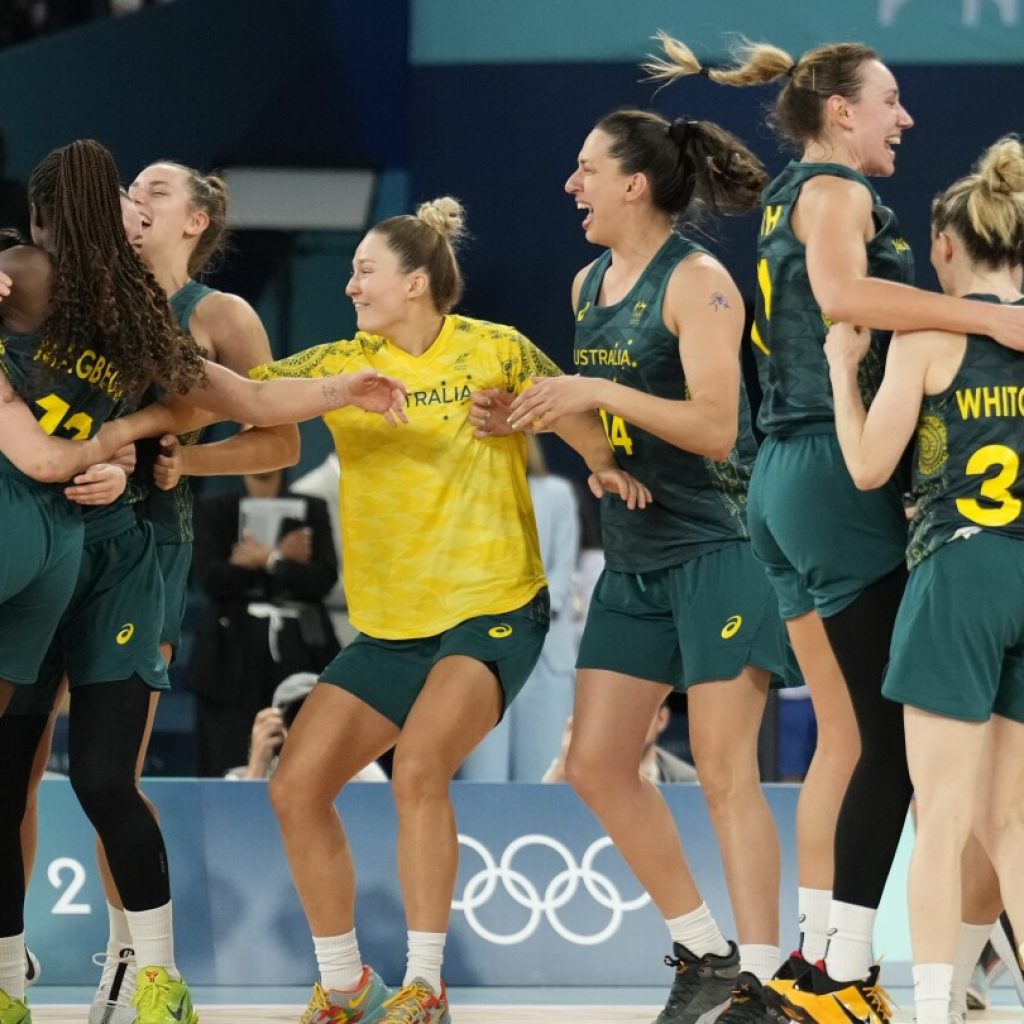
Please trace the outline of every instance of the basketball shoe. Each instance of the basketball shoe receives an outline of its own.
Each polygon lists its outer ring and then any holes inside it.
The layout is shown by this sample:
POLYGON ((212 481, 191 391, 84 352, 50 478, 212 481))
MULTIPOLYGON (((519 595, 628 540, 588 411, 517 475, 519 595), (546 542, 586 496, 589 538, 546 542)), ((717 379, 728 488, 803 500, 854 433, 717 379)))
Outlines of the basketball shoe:
POLYGON ((730 994, 729 1004, 716 1019, 716 1024, 766 1024, 771 1019, 766 1001, 764 988, 754 974, 742 971, 738 976, 730 994))
POLYGON ((763 988, 763 994, 766 1007, 770 1010, 782 1013, 781 1005, 784 1001, 784 997, 793 986, 800 984, 810 974, 812 966, 804 957, 800 951, 796 950, 790 954, 789 958, 781 965, 775 976, 766 983, 763 988))
POLYGON ((673 944, 674 957, 665 956, 665 964, 676 968, 676 975, 665 1006, 656 1019, 655 1024, 694 1024, 713 1017, 715 1011, 730 1001, 731 994, 739 976, 739 953, 735 943, 729 942, 730 952, 722 956, 707 954, 699 958, 679 942, 673 944))
POLYGON ((112 956, 110 952, 94 954, 93 962, 102 968, 101 978, 89 1009, 88 1024, 135 1024, 136 1012, 132 999, 136 988, 137 968, 133 949, 126 946, 117 949, 112 956))
POLYGON ((139 970, 132 1004, 137 1010, 137 1024, 197 1024, 199 1018, 194 1008, 189 990, 184 981, 172 979, 165 968, 158 966, 148 966, 139 970))
POLYGON ((798 984, 794 984, 782 996, 776 990, 771 1000, 772 1007, 784 1017, 802 1024, 890 1024, 893 1011, 887 995, 878 982, 879 967, 875 965, 870 970, 867 978, 849 982, 833 980, 825 971, 823 961, 819 961, 798 984))
POLYGON ((4 991, 0 989, 0 1024, 31 1024, 31 1013, 25 1000, 12 1000, 4 991))
POLYGON ((436 993, 432 986, 420 978, 416 978, 409 984, 404 986, 383 1004, 377 1016, 370 1018, 367 1024, 431 1024, 450 1024, 451 1020, 447 998, 446 987, 442 981, 440 994, 436 993))
POLYGON ((353 990, 326 990, 319 984, 315 984, 309 1004, 299 1024, 354 1024, 378 1019, 376 1015, 392 993, 376 973, 368 966, 364 966, 363 977, 353 990))

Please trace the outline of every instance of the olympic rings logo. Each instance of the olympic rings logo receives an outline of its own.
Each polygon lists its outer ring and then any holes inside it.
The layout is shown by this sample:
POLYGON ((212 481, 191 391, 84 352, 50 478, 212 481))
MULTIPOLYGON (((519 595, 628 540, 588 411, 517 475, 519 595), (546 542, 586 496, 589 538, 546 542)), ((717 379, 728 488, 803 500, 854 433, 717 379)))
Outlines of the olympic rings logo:
POLYGON ((484 867, 466 881, 461 898, 452 900, 452 909, 462 911, 474 932, 489 943, 500 945, 514 945, 526 941, 538 928, 545 917, 553 930, 566 941, 580 946, 593 946, 605 943, 619 928, 625 913, 640 909, 651 901, 646 892, 631 900, 625 900, 609 877, 593 868, 598 853, 613 845, 607 835, 590 844, 578 865, 571 851, 560 841, 543 834, 524 835, 510 842, 498 862, 483 844, 471 836, 459 834, 458 841, 481 858, 484 867), (508 897, 530 912, 524 927, 510 934, 497 934, 482 924, 475 912, 495 894, 499 881, 508 897), (579 934, 566 926, 557 914, 576 896, 581 882, 591 898, 611 913, 607 926, 592 934, 579 934), (520 851, 529 846, 547 847, 561 857, 565 865, 548 883, 542 896, 538 887, 523 873, 511 867, 513 860, 520 851))

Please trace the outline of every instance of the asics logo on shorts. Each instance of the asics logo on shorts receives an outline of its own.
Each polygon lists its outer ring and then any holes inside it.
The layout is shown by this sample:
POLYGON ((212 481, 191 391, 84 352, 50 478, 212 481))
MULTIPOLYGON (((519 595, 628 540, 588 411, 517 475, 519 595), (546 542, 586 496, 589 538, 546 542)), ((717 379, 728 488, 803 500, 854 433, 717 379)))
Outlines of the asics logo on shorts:
POLYGON ((488 634, 491 638, 502 639, 512 635, 513 631, 513 627, 507 624, 503 623, 489 629, 488 634))
POLYGON ((125 645, 131 640, 134 634, 135 628, 134 623, 127 623, 120 628, 115 638, 118 645, 125 645))
POLYGON ((722 629, 720 634, 723 639, 729 639, 738 633, 742 626, 743 620, 741 615, 734 615, 729 618, 722 629))

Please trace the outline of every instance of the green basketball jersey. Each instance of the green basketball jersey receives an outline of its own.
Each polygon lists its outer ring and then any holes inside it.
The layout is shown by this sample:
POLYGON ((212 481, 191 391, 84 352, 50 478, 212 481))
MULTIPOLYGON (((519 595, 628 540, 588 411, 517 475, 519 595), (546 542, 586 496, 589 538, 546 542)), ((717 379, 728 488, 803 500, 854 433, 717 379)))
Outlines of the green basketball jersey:
MULTIPOLYGON (((177 485, 168 491, 154 486, 153 475, 155 460, 160 455, 159 439, 149 438, 137 442, 137 466, 131 482, 129 501, 136 505, 136 514, 152 523, 157 543, 182 543, 193 541, 193 498, 187 477, 181 477, 177 485)), ((190 334, 189 325, 192 314, 200 301, 214 290, 191 279, 169 299, 172 311, 181 329, 190 334)), ((179 437, 179 444, 195 445, 203 432, 198 430, 179 437)), ((158 400, 162 393, 158 388, 151 388, 144 397, 143 405, 158 400)))
MULTIPOLYGON (((601 503, 601 520, 606 562, 611 570, 639 573, 670 567, 727 544, 747 538, 745 511, 748 484, 756 447, 751 428, 749 405, 741 383, 738 442, 726 460, 719 462, 682 450, 619 418, 600 411, 617 462, 649 488, 655 501, 644 510, 629 510, 617 496, 605 496, 601 503)), ((666 328, 661 313, 666 286, 676 266, 692 254, 705 251, 690 240, 673 233, 657 253, 623 300, 607 307, 597 305, 602 280, 611 260, 611 252, 604 253, 587 274, 577 304, 574 362, 581 375, 605 378, 659 397, 676 400, 689 398, 680 359, 678 338, 666 328)))
MULTIPOLYGON (((893 212, 882 204, 870 183, 861 174, 841 164, 792 162, 766 189, 762 197, 763 213, 758 246, 758 290, 751 334, 763 397, 757 424, 768 435, 784 435, 800 432, 816 425, 834 423, 833 401, 827 361, 822 348, 829 325, 813 294, 808 277, 805 248, 793 232, 790 219, 803 186, 810 178, 824 174, 862 183, 871 193, 876 234, 867 245, 868 275, 907 284, 913 281, 913 258, 908 244, 902 237, 893 212)), ((864 402, 871 403, 881 381, 890 332, 872 331, 871 347, 858 372, 864 402)))
MULTIPOLYGON (((0 337, 0 366, 14 388, 33 413, 47 434, 74 440, 88 440, 102 424, 127 405, 126 399, 119 382, 118 368, 96 349, 87 347, 78 352, 65 371, 55 373, 46 369, 37 357, 42 339, 41 332, 22 333, 6 332, 0 337)), ((6 458, 0 455, 0 471, 22 476, 6 458)))
MULTIPOLYGON (((917 511, 912 525, 906 557, 911 568, 952 538, 985 529, 1024 540, 1024 484, 1021 477, 1021 462, 1024 457, 1024 354, 1006 348, 984 336, 969 335, 963 362, 950 387, 940 394, 924 397, 917 429, 913 486, 917 511)), ((995 297, 974 295, 970 298, 998 301, 995 297)))

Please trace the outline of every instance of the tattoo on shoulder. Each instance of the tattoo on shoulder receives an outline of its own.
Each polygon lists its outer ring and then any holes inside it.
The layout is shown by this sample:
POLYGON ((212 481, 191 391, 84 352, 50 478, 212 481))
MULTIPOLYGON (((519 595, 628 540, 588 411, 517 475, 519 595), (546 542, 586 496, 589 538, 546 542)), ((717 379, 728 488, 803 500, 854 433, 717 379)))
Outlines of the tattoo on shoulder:
POLYGON ((716 312, 721 309, 730 310, 731 306, 725 295, 720 292, 714 292, 711 297, 709 305, 714 308, 716 312))

